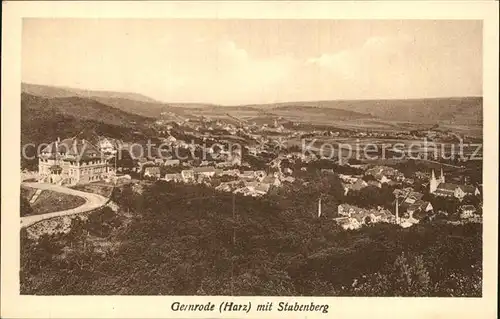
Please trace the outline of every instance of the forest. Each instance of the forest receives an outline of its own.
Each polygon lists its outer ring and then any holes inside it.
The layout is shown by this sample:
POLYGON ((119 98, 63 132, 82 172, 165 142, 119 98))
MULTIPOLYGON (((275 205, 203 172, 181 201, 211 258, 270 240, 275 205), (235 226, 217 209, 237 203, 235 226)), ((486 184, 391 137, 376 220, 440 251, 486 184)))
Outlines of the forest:
POLYGON ((461 296, 480 297, 482 289, 482 224, 451 225, 444 223, 425 223, 406 229, 390 224, 375 224, 352 231, 345 231, 327 214, 317 218, 318 193, 324 197, 324 210, 333 212, 340 200, 337 182, 327 175, 318 182, 303 188, 281 188, 260 199, 218 192, 208 187, 161 182, 154 183, 139 194, 130 186, 116 189, 112 198, 121 207, 116 213, 107 208, 92 214, 86 221, 75 217, 70 233, 44 236, 35 242, 27 237, 26 231, 21 232, 21 293, 43 295, 190 295, 327 296, 461 296))

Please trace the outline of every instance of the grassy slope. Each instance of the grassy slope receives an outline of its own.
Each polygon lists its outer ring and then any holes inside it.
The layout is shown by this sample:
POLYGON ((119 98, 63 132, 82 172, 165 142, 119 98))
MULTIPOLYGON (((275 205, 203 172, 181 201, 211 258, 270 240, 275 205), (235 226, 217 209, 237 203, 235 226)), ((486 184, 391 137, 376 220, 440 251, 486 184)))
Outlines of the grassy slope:
MULTIPOLYGON (((117 238, 108 238, 117 248, 112 254, 103 257, 92 248, 76 250, 70 257, 52 255, 44 267, 36 268, 39 256, 34 257, 24 241, 22 246, 21 293, 58 294, 194 295, 198 294, 217 295, 294 295, 317 296, 395 295, 446 296, 455 295, 480 296, 481 240, 481 225, 474 224, 462 226, 440 225, 418 225, 407 230, 393 225, 378 225, 358 231, 347 232, 338 228, 331 219, 313 217, 316 199, 305 193, 291 196, 288 203, 271 198, 263 200, 237 196, 236 202, 237 220, 232 219, 232 197, 222 194, 217 195, 213 190, 187 186, 159 184, 133 199, 127 194, 123 203, 117 198, 122 210, 127 210, 126 203, 132 201, 131 213, 135 216, 126 232, 117 238), (410 287, 408 292, 400 290, 406 286, 398 281, 401 275, 398 268, 392 269, 395 259, 402 254, 406 256, 419 255, 423 257, 423 264, 429 273, 430 283, 424 292, 410 287), (353 289, 353 280, 364 281, 365 275, 375 278, 362 290, 353 289), (375 272, 380 272, 388 282, 377 282, 375 272), (79 265, 90 259, 89 269, 79 265), (233 244, 232 235, 236 228, 236 244, 233 244), (178 200, 185 197, 202 199, 196 200, 178 200), (234 288, 229 279, 234 276, 234 288)), ((68 246, 82 241, 70 237, 50 240, 55 245, 68 246)))
MULTIPOLYGON (((43 190, 40 194, 37 200, 30 206, 34 209, 32 215, 37 215, 42 214, 75 208, 80 206, 84 204, 85 200, 83 198, 71 195, 55 192, 48 190, 43 190)), ((27 187, 21 187, 21 194, 25 195, 28 200, 30 200, 32 195, 36 191, 31 188, 27 187)))

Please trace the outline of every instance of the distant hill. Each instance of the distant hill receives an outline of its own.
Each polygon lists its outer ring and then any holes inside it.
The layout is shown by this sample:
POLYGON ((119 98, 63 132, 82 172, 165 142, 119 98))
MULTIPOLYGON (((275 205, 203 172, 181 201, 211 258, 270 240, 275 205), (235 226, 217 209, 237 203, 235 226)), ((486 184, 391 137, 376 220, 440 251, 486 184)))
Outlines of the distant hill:
POLYGON ((113 107, 88 98, 76 97, 70 97, 48 98, 22 93, 21 98, 21 105, 22 109, 28 111, 27 115, 29 116, 29 112, 40 113, 41 116, 56 113, 73 117, 79 119, 94 120, 109 124, 127 126, 134 126, 152 121, 145 117, 128 113, 113 107))
POLYGON ((165 112, 184 113, 185 109, 172 107, 168 105, 157 102, 150 102, 140 101, 131 99, 116 97, 91 97, 91 99, 95 100, 101 103, 108 105, 126 112, 143 116, 153 118, 160 118, 161 113, 165 112))
POLYGON ((316 122, 337 121, 356 121, 368 119, 390 122, 453 125, 463 125, 482 126, 482 97, 468 97, 391 100, 340 100, 293 102, 231 106, 222 106, 206 103, 163 103, 140 94, 105 91, 96 91, 38 85, 22 83, 22 91, 32 95, 50 98, 84 97, 115 108, 125 112, 152 118, 160 118, 162 113, 172 113, 185 117, 223 117, 228 113, 236 117, 249 118, 272 116, 287 118, 289 120, 299 120, 316 122))
POLYGON ((76 96, 90 98, 98 97, 99 98, 115 98, 132 100, 142 102, 155 103, 159 103, 158 101, 138 93, 137 93, 106 91, 86 90, 74 88, 49 86, 34 84, 22 83, 22 92, 34 95, 51 98, 62 97, 69 97, 76 96))
POLYGON ((345 100, 323 101, 291 102, 270 104, 252 105, 247 105, 253 107, 260 107, 272 112, 277 109, 290 108, 292 109, 297 107, 301 108, 308 107, 329 108, 345 110, 371 115, 383 120, 422 123, 470 124, 477 125, 482 124, 482 108, 483 101, 482 97, 458 97, 454 98, 440 98, 418 99, 396 100, 345 100))
POLYGON ((334 118, 338 120, 346 120, 363 119, 374 118, 374 116, 368 113, 364 113, 348 110, 336 108, 329 108, 314 106, 304 105, 300 105, 280 106, 276 107, 270 110, 273 113, 283 117, 287 116, 288 117, 296 115, 299 116, 304 114, 308 114, 315 117, 330 117, 334 118))
MULTIPOLYGON (((159 118, 162 112, 173 112, 181 115, 187 111, 183 106, 177 107, 157 101, 141 94, 125 92, 101 91, 86 90, 71 88, 22 83, 22 92, 35 96, 50 98, 63 98, 78 97, 96 101, 102 104, 110 106, 123 111, 129 113, 151 118, 159 118)), ((194 107, 190 104, 185 104, 190 107, 194 107)))

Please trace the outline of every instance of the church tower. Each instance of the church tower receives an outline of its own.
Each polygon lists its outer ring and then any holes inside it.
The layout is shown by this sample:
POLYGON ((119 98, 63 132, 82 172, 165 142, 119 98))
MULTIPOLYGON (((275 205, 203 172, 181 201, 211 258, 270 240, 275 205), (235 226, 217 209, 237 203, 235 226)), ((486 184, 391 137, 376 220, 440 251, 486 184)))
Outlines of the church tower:
POLYGON ((431 178, 429 184, 429 190, 431 194, 435 192, 437 188, 438 184, 439 186, 439 181, 437 180, 436 179, 434 170, 432 170, 431 178))
POLYGON ((441 169, 440 176, 440 181, 441 183, 445 183, 445 179, 442 167, 441 169))

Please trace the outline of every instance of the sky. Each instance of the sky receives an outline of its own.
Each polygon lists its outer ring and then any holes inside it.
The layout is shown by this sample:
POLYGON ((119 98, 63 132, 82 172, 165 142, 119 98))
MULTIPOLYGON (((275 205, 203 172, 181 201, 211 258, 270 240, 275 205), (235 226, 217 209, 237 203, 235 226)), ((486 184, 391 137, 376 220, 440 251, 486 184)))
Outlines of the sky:
POLYGON ((23 20, 22 53, 22 81, 28 83, 61 86, 95 90, 107 90, 140 93, 163 102, 198 102, 228 105, 295 101, 347 99, 394 99, 482 95, 482 22, 473 20, 220 20, 91 19, 30 19, 23 20))

